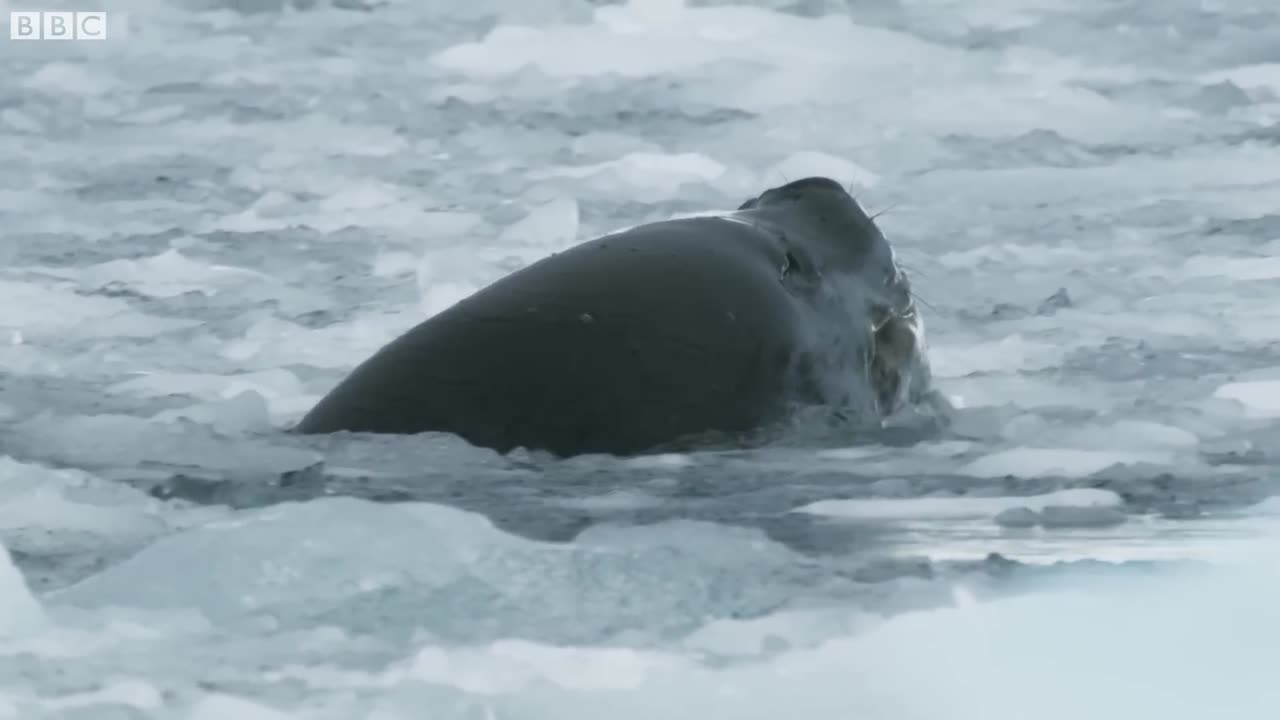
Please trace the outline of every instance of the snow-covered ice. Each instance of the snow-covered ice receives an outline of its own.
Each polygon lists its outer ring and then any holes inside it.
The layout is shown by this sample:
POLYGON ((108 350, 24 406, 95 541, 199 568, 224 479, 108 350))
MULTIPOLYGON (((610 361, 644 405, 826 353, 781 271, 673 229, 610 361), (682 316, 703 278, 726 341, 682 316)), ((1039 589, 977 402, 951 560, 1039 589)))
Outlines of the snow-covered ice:
MULTIPOLYGON (((1104 0, 623 0, 116 0, 111 15, 107 42, 0 42, 0 633, 0 719, 154 718, 192 720, 727 718, 1275 720, 1280 710, 1273 669, 1280 640, 1280 265, 1280 6, 1255 0, 1128 2, 1104 0), (283 432, 354 365, 408 327, 510 271, 588 237, 650 221, 735 207, 762 189, 814 173, 848 185, 888 234, 925 309, 937 386, 957 408, 945 433, 916 443, 840 441, 632 459, 501 457, 450 438, 294 437, 283 432)), ((0 10, 51 9, 0 0, 0 10)))

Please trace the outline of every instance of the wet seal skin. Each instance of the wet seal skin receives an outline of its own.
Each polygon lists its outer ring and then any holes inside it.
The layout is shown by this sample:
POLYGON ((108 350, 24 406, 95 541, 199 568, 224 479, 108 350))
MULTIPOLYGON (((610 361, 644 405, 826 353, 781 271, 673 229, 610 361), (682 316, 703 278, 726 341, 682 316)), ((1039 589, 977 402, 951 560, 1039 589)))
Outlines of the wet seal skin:
POLYGON ((566 456, 593 453, 628 455, 675 447, 702 436, 745 434, 782 423, 799 409, 826 408, 867 426, 924 397, 930 383, 922 322, 907 281, 883 233, 837 181, 813 176, 770 189, 731 212, 645 224, 591 240, 517 270, 414 327, 362 363, 309 412, 294 430, 309 434, 344 431, 391 434, 453 433, 473 444, 505 453, 520 447, 566 456))

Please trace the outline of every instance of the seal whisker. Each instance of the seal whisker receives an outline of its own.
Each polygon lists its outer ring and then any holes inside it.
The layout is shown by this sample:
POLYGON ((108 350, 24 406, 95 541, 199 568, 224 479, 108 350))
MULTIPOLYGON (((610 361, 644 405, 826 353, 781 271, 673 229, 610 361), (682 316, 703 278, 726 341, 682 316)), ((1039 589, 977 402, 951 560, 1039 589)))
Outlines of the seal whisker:
POLYGON ((928 273, 920 271, 917 267, 914 267, 898 260, 897 264, 912 275, 917 275, 921 277, 928 277, 928 273))
POLYGON ((898 202, 892 204, 885 208, 869 216, 869 219, 873 221, 891 211, 899 207, 902 203, 898 202))
POLYGON ((913 300, 918 302, 931 311, 937 311, 937 308, 926 300, 913 290, 910 290, 909 292, 913 300))

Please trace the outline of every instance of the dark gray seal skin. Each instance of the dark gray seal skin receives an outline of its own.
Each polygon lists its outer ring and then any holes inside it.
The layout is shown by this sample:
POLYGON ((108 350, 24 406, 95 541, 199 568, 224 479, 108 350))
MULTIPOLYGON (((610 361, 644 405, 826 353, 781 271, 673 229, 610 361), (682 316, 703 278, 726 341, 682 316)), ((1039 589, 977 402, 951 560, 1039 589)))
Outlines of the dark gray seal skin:
POLYGON ((360 365, 305 416, 295 430, 307 434, 347 431, 390 434, 453 433, 475 445, 506 453, 520 446, 564 457, 592 453, 630 455, 679 447, 697 437, 742 435, 780 424, 800 408, 827 408, 856 424, 873 426, 891 413, 922 398, 930 385, 922 323, 907 280, 882 232, 838 182, 814 176, 768 190, 732 212, 646 224, 588 241, 514 272, 412 328, 360 365))

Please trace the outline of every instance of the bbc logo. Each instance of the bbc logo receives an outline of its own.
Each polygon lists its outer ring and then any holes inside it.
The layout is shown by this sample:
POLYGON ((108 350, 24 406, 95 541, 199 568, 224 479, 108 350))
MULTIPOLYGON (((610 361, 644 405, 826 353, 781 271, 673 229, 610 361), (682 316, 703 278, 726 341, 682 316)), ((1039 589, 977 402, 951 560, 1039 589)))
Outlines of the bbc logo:
POLYGON ((14 11, 10 14, 10 40, 105 40, 107 36, 107 12, 62 12, 14 11))

